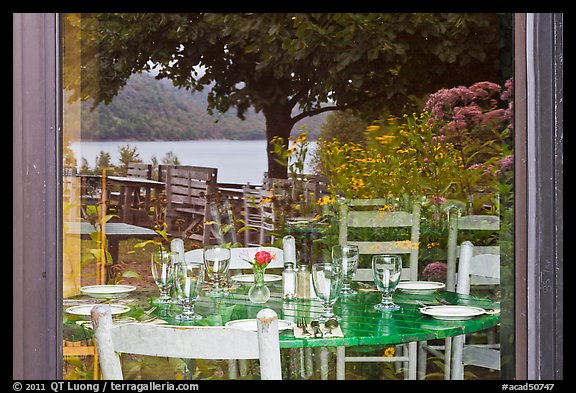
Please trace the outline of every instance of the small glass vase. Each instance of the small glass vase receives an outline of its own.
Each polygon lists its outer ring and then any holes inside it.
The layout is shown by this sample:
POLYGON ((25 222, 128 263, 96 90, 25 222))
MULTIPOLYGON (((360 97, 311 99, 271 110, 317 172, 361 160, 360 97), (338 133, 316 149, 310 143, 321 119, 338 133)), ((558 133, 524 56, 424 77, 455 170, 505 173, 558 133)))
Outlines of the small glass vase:
POLYGON ((265 268, 256 268, 253 270, 254 274, 254 285, 251 286, 248 293, 249 300, 253 303, 266 303, 270 297, 270 292, 269 288, 265 285, 264 276, 265 268))

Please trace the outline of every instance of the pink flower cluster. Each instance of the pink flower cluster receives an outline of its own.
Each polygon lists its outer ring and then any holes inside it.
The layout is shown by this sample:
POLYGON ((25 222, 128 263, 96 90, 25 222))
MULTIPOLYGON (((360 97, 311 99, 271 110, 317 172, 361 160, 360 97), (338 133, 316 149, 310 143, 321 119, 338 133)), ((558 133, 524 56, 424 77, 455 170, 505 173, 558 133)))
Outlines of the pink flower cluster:
POLYGON ((482 127, 498 128, 504 126, 512 120, 512 78, 505 83, 506 89, 501 93, 502 87, 495 83, 486 81, 476 83, 468 87, 460 86, 449 89, 441 89, 431 94, 423 109, 430 112, 434 119, 448 121, 447 126, 443 131, 452 135, 457 134, 461 131, 482 127), (502 101, 509 101, 508 108, 504 109, 499 107, 502 101))
POLYGON ((427 265, 424 269, 422 273, 423 276, 429 279, 434 278, 445 278, 447 273, 447 265, 445 262, 438 261, 432 262, 427 265))

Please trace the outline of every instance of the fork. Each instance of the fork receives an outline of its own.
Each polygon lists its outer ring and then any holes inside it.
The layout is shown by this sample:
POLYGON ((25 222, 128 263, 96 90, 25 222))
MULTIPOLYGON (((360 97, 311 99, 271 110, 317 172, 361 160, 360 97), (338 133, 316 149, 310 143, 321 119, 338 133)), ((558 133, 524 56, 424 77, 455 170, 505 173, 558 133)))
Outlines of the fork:
POLYGON ((302 330, 302 334, 305 335, 310 335, 311 337, 312 333, 307 329, 307 322, 305 318, 303 317, 297 319, 297 326, 301 328, 302 330))

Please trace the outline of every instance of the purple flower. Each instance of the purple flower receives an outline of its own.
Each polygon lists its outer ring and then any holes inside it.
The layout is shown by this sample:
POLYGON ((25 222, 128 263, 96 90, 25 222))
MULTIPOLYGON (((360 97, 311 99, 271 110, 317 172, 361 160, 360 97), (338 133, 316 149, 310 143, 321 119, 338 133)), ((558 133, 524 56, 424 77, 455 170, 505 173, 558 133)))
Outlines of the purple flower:
POLYGON ((435 261, 428 264, 423 270, 422 275, 429 279, 434 278, 445 278, 447 273, 447 263, 439 261, 435 261))
POLYGON ((514 160, 513 155, 509 155, 499 160, 498 163, 499 166, 502 171, 512 168, 514 160))
POLYGON ((430 200, 432 204, 438 205, 442 205, 446 203, 447 201, 447 199, 445 197, 441 196, 433 196, 430 200))
POLYGON ((505 83, 505 89, 501 95, 501 100, 507 101, 511 101, 513 98, 513 78, 509 78, 505 83))

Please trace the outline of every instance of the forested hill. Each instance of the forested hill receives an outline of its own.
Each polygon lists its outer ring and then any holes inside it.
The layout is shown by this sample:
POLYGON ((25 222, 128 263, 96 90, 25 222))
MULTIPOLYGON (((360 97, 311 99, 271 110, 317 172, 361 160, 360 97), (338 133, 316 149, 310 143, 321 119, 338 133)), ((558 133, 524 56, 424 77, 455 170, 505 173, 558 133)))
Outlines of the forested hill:
MULTIPOLYGON (((265 123, 263 115, 250 110, 243 121, 237 118, 235 108, 224 114, 209 115, 206 110, 208 90, 192 93, 184 89, 175 88, 169 80, 156 80, 150 73, 134 74, 126 85, 108 106, 101 104, 91 112, 92 101, 84 102, 82 108, 82 138, 86 140, 171 140, 224 139, 240 140, 265 139, 265 123)), ((295 125, 293 133, 305 125, 309 131, 309 136, 313 139, 318 133, 324 117, 321 115, 305 119, 295 125)))

